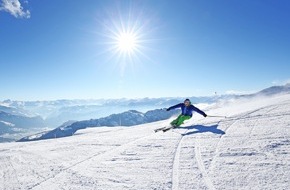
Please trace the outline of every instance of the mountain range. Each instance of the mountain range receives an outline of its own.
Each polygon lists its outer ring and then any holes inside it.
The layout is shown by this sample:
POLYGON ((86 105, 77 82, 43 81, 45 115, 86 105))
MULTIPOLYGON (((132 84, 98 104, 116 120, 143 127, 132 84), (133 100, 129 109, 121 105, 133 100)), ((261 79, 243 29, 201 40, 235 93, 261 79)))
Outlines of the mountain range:
POLYGON ((53 130, 40 133, 22 138, 18 142, 41 140, 47 139, 64 137, 68 136, 72 136, 76 131, 90 127, 97 127, 104 126, 108 127, 121 126, 133 126, 167 119, 177 114, 181 111, 177 110, 166 111, 165 109, 155 109, 157 110, 152 110, 145 113, 139 112, 135 110, 131 110, 118 114, 113 114, 107 117, 82 121, 72 122, 67 122, 59 127, 53 130))
MULTIPOLYGON (((119 124, 126 126, 140 123, 149 122, 142 115, 150 110, 156 110, 156 108, 165 108, 183 101, 186 98, 180 97, 178 98, 154 98, 132 99, 108 99, 86 100, 67 100, 45 101, 17 101, 7 100, 0 102, 0 137, 6 141, 13 139, 19 139, 24 136, 28 136, 45 130, 55 130, 68 121, 91 121, 98 122, 98 125, 102 125, 113 126, 119 124), (128 118, 135 118, 126 120, 126 116, 128 118), (127 111, 129 110, 139 110, 137 111, 127 111), (121 116, 122 120, 119 119, 121 116)), ((209 104, 230 99, 235 99, 248 97, 267 96, 283 93, 290 93, 290 83, 282 86, 272 86, 254 94, 242 95, 225 95, 205 97, 189 97, 194 104, 204 103, 209 104)))

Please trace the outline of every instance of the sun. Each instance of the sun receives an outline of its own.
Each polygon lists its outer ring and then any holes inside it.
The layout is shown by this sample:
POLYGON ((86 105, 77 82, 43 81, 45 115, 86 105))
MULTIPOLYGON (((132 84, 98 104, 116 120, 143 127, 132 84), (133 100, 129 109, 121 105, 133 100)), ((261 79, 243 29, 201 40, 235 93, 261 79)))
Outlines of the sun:
POLYGON ((114 55, 117 55, 117 59, 119 59, 119 61, 129 62, 136 61, 136 57, 138 59, 143 52, 144 48, 144 39, 142 39, 142 31, 137 29, 133 26, 129 27, 124 27, 116 28, 116 30, 111 34, 113 34, 111 38, 112 40, 112 51, 114 55))
POLYGON ((121 76, 124 76, 126 73, 135 72, 146 64, 154 63, 153 56, 157 51, 154 47, 159 40, 155 35, 158 28, 155 24, 154 18, 147 15, 154 15, 147 13, 147 10, 140 9, 138 3, 138 6, 133 3, 128 6, 112 8, 112 10, 108 11, 99 22, 101 27, 96 30, 99 35, 97 40, 103 47, 98 49, 99 53, 110 66, 112 66, 119 71, 121 76))
POLYGON ((133 33, 129 33, 123 32, 119 34, 117 38, 117 47, 118 51, 126 53, 132 53, 136 50, 138 43, 137 39, 136 34, 133 33))

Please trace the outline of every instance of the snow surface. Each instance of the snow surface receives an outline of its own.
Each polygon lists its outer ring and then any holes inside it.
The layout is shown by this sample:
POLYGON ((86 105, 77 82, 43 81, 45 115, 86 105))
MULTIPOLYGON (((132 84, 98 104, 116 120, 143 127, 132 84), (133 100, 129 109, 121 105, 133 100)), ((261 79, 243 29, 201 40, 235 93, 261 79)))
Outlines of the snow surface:
POLYGON ((216 118, 212 117, 204 118, 197 114, 181 128, 174 129, 165 133, 160 132, 154 133, 154 129, 168 125, 169 120, 130 127, 111 127, 89 128, 77 132, 74 136, 63 138, 21 143, 6 143, 0 144, 0 189, 18 189, 49 190, 68 189, 72 190, 89 189, 131 189, 135 190, 164 189, 184 190, 199 189, 246 189, 290 189, 290 95, 281 95, 273 97, 261 97, 253 99, 244 99, 222 102, 212 106, 210 110, 205 112, 209 115, 227 115, 227 118, 216 118))

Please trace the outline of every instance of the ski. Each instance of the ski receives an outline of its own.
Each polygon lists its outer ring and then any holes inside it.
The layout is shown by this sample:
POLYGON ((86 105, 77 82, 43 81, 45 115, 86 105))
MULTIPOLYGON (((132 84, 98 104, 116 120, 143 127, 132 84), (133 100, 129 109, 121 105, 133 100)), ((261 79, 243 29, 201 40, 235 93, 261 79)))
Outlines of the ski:
POLYGON ((167 127, 158 128, 154 130, 156 132, 154 133, 161 131, 165 132, 169 130, 174 128, 174 126, 165 126, 167 127))
POLYGON ((175 127, 172 126, 168 127, 162 130, 164 132, 168 131, 169 130, 174 128, 175 127))
POLYGON ((154 130, 155 132, 155 133, 159 131, 162 131, 168 127, 160 127, 162 128, 158 128, 154 130))

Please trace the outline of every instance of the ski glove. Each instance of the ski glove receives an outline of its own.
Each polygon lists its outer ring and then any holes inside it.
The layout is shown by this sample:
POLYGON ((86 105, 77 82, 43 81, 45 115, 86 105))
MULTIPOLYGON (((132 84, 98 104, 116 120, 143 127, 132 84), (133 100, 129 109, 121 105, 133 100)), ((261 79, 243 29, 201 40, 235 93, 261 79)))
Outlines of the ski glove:
POLYGON ((166 111, 170 111, 169 107, 168 109, 167 107, 166 111))
POLYGON ((207 117, 207 114, 202 115, 205 117, 207 117))

